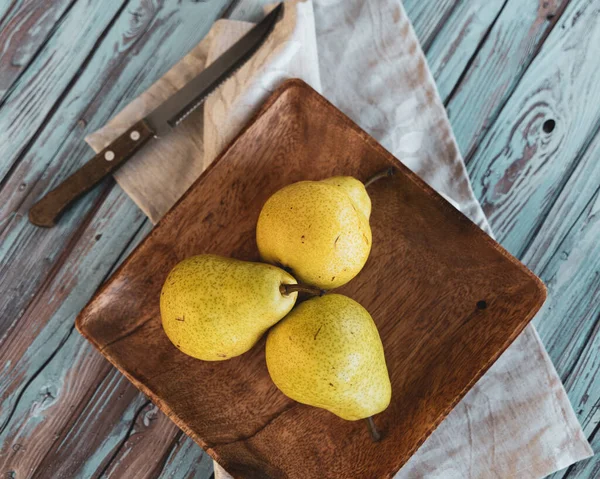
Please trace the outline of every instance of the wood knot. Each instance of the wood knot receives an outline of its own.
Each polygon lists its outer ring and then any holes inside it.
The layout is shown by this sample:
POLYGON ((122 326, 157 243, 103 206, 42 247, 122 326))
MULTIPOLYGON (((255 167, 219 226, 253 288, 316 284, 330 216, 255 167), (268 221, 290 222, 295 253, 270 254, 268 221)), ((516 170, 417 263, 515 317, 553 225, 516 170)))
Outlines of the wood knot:
POLYGON ((542 127, 544 132, 547 133, 551 133, 555 128, 556 124, 555 120, 551 119, 549 119, 544 122, 542 127))

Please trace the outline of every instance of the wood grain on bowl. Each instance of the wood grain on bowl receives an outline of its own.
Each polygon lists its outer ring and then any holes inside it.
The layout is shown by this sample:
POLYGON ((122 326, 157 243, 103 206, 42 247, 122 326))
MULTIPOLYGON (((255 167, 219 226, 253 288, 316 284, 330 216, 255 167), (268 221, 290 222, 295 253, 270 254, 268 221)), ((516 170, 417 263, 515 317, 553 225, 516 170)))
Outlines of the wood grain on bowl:
POLYGON ((545 288, 534 275, 309 86, 298 80, 290 80, 275 91, 258 113, 90 302, 77 319, 78 330, 234 477, 309 478, 391 478, 528 323, 545 299, 545 288), (295 403, 279 392, 269 378, 264 359, 264 338, 248 353, 224 362, 204 362, 185 356, 172 345, 162 331, 158 306, 161 286, 170 269, 183 258, 202 252, 256 261, 255 224, 262 205, 272 193, 292 182, 338 175, 351 175, 363 180, 393 165, 397 174, 371 184, 373 247, 369 260, 359 276, 338 290, 364 305, 379 326, 392 383, 392 405, 374 419, 383 436, 379 443, 373 443, 363 421, 347 422, 326 411, 295 403))

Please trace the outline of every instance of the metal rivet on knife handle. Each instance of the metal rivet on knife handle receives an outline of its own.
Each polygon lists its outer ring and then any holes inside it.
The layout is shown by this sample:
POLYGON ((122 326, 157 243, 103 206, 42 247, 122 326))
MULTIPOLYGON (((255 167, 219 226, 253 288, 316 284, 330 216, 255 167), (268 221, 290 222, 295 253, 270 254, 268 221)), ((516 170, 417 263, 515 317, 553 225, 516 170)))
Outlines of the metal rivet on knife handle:
POLYGON ((89 190, 105 177, 116 170, 149 140, 154 137, 154 132, 145 120, 141 120, 111 143, 110 147, 100 152, 55 189, 50 192, 31 208, 29 212, 29 219, 35 225, 45 227, 51 227, 55 225, 58 218, 74 200, 89 190), (132 136, 138 136, 137 141, 132 141, 132 136))

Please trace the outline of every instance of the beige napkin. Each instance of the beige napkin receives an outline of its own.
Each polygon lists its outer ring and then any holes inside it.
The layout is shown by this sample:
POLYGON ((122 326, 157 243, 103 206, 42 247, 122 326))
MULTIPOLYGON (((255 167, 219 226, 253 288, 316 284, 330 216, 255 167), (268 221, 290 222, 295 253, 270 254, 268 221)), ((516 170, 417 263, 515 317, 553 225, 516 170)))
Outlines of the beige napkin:
MULTIPOLYGON (((415 34, 400 3, 395 0, 317 0, 287 3, 284 18, 250 62, 208 99, 203 113, 199 112, 171 135, 153 143, 124 166, 115 176, 119 183, 154 223, 160 218, 239 130, 262 101, 287 77, 301 77, 318 90, 487 232, 491 232, 480 206, 474 196, 444 109, 415 34)), ((592 451, 580 428, 559 378, 545 351, 533 326, 529 326, 473 388, 395 477, 400 478, 539 478, 591 455, 592 451)), ((219 55, 251 26, 247 23, 222 20, 217 22, 206 39, 145 93, 126 108, 105 127, 86 139, 97 152, 219 55)), ((229 477, 217 464, 215 470, 216 477, 229 477)))

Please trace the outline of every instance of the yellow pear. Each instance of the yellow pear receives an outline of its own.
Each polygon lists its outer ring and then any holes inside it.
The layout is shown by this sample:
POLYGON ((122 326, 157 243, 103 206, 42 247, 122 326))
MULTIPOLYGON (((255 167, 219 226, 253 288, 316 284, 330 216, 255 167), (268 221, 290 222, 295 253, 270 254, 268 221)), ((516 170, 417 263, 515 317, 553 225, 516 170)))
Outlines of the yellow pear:
POLYGON ((372 237, 368 219, 371 209, 370 200, 362 183, 352 177, 336 177, 323 181, 303 181, 286 186, 271 196, 264 205, 258 220, 256 234, 258 248, 263 259, 267 262, 282 266, 291 272, 298 281, 314 285, 324 289, 336 288, 348 282, 360 272, 367 260, 371 249, 372 237))
POLYGON ((330 294, 310 299, 300 304, 269 332, 266 345, 266 361, 269 373, 276 386, 287 396, 299 402, 326 409, 347 421, 367 418, 386 409, 391 400, 391 386, 385 361, 383 348, 376 326, 368 312, 357 302, 345 296, 337 294, 330 294))
POLYGON ((293 307, 297 298, 297 292, 286 289, 286 285, 293 285, 297 281, 284 270, 271 265, 243 261, 212 255, 199 255, 182 260, 170 272, 162 288, 160 299, 160 310, 164 331, 173 344, 184 353, 196 358, 209 361, 223 360, 237 356, 249 350, 271 326, 283 318, 293 307))
POLYGON ((349 196, 358 210, 362 212, 364 216, 368 219, 370 218, 371 210, 371 200, 363 183, 355 178, 350 176, 338 176, 320 180, 324 183, 339 187, 349 196))

